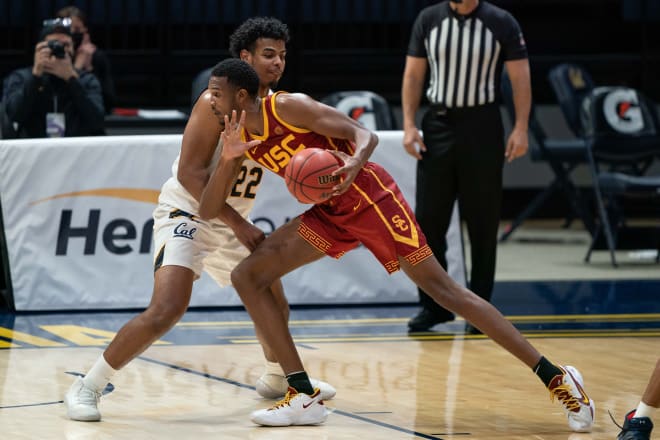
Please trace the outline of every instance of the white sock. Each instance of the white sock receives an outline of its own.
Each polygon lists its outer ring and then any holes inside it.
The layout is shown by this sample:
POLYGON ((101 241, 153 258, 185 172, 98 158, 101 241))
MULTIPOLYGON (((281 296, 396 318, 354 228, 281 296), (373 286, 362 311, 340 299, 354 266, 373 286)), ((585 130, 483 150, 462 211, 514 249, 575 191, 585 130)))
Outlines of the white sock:
POLYGON ((281 376, 285 376, 283 370, 278 362, 271 362, 267 360, 266 359, 265 366, 265 370, 264 374, 271 374, 281 376))
POLYGON ((640 402, 636 410, 634 417, 636 418, 647 417, 652 419, 652 417, 654 413, 657 409, 640 401, 640 402))
POLYGON ((95 363, 83 379, 84 384, 97 392, 102 392, 118 370, 116 370, 109 365, 102 354, 95 363))

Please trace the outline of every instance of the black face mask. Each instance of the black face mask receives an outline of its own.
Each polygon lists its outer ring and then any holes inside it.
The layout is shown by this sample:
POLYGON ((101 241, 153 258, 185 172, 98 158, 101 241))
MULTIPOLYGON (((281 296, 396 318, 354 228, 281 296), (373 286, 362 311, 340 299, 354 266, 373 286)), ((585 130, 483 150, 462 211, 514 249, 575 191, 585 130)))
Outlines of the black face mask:
POLYGON ((73 42, 74 50, 77 50, 78 48, 81 44, 83 40, 84 34, 81 32, 76 32, 71 34, 71 35, 73 42))

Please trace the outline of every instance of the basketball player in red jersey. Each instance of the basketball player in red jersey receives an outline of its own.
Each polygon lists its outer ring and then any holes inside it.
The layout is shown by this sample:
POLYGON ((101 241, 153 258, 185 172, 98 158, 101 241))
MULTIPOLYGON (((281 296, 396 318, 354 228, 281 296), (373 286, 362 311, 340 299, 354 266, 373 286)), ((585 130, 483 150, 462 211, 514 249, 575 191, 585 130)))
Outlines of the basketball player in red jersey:
POLYGON ((203 218, 214 218, 224 203, 231 184, 232 173, 246 156, 281 176, 292 156, 306 147, 320 147, 330 151, 344 163, 334 174, 344 178, 334 189, 334 197, 323 203, 315 205, 271 234, 232 271, 232 281, 255 324, 272 348, 286 373, 290 388, 284 399, 271 408, 254 412, 251 419, 258 424, 272 426, 321 423, 328 416, 317 389, 313 389, 295 347, 286 323, 267 290, 274 280, 299 267, 327 255, 338 258, 361 243, 372 252, 389 273, 401 269, 439 304, 460 315, 531 368, 542 380, 552 395, 561 402, 571 428, 576 431, 589 431, 593 425, 594 405, 582 387, 582 377, 575 368, 551 363, 538 352, 496 308, 450 278, 430 250, 410 208, 393 179, 381 166, 367 161, 378 142, 377 135, 340 112, 301 94, 278 93, 264 98, 258 98, 258 76, 247 63, 235 59, 222 61, 213 70, 209 85, 212 109, 225 123, 223 156, 201 195, 199 213, 203 218))

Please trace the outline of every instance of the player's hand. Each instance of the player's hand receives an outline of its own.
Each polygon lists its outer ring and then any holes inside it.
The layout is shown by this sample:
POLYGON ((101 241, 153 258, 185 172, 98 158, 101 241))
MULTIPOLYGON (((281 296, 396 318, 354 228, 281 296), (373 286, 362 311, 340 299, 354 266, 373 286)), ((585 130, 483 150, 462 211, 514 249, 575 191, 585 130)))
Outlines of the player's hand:
POLYGON ((227 159, 235 159, 244 155, 249 149, 258 145, 263 141, 259 140, 254 140, 247 142, 243 142, 241 135, 243 131, 246 115, 245 110, 241 111, 240 118, 237 118, 237 111, 232 109, 231 120, 228 115, 224 115, 224 129, 221 134, 221 138, 223 142, 222 156, 227 159))
POLYGON ((419 160, 422 159, 421 153, 426 151, 426 147, 418 130, 415 126, 404 130, 403 145, 407 153, 419 160))
POLYGON ((528 143, 528 133, 526 129, 518 128, 514 128, 509 137, 507 141, 507 144, 505 152, 505 158, 509 163, 518 158, 523 156, 527 153, 529 144, 528 143))
POLYGON ((241 225, 234 230, 236 237, 242 245, 243 244, 250 252, 254 251, 257 247, 265 238, 265 233, 259 228, 251 223, 247 222, 243 222, 241 225))
POLYGON ((343 176, 339 184, 333 187, 333 196, 339 195, 347 191, 364 164, 360 160, 341 151, 327 150, 334 156, 340 160, 342 164, 339 168, 332 172, 332 176, 343 176))

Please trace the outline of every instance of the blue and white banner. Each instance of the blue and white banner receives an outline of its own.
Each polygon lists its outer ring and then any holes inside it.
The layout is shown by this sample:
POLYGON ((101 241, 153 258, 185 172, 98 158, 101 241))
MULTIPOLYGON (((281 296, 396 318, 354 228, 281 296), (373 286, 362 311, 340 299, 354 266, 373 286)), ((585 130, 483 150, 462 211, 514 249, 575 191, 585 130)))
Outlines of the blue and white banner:
MULTIPOLYGON (((155 135, 82 138, 38 139, 0 141, 0 195, 15 306, 19 310, 108 309, 146 307, 151 297, 153 278, 152 214, 161 185, 169 176, 172 162, 180 149, 181 135, 155 135)), ((365 248, 360 247, 338 260, 324 258, 286 276, 283 281, 291 304, 366 303, 412 302, 417 300, 416 289, 403 273, 388 274, 365 248)), ((282 179, 267 172, 258 194, 253 215, 254 222, 268 233, 308 207, 297 203, 288 193, 282 179)), ((381 142, 371 159, 381 164, 394 176, 409 202, 414 204, 415 160, 404 152, 401 142, 402 132, 378 132, 381 142)), ((220 288, 205 274, 195 285, 190 306, 214 306, 237 305, 241 302, 232 287, 220 288)), ((450 273, 458 282, 465 283, 461 243, 456 216, 449 234, 449 256, 450 273)))

